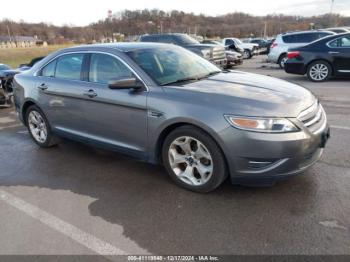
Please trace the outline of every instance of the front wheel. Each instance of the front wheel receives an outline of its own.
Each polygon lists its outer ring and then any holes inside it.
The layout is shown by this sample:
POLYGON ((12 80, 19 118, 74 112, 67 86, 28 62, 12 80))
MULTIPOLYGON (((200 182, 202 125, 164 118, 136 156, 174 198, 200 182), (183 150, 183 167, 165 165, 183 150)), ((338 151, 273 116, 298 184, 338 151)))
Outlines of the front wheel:
POLYGON ((325 81, 329 79, 332 73, 332 69, 329 63, 325 61, 315 61, 309 65, 307 71, 307 75, 309 79, 310 80, 314 82, 321 82, 325 81))
POLYGON ((163 144, 162 155, 163 162, 171 178, 180 186, 192 191, 204 193, 212 191, 220 185, 225 180, 227 172, 226 169, 226 165, 222 151, 211 137, 201 130, 191 126, 184 126, 176 129, 168 135, 163 144))
POLYGON ((42 112, 37 106, 34 105, 29 107, 26 113, 26 118, 25 118, 28 130, 32 138, 39 146, 47 148, 53 146, 57 144, 57 139, 52 133, 51 128, 48 121, 45 116, 42 112))
POLYGON ((243 58, 247 59, 251 59, 252 58, 252 54, 250 50, 246 49, 245 49, 243 54, 243 58))

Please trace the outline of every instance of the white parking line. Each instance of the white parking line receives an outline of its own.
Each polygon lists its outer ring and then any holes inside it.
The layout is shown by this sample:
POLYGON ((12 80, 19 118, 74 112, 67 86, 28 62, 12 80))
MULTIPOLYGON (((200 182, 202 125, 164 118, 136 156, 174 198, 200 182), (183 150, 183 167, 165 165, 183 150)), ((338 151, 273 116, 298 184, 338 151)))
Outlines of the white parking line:
POLYGON ((97 238, 90 234, 85 232, 70 224, 48 213, 33 205, 28 203, 21 199, 7 192, 0 189, 0 199, 12 206, 23 212, 53 229, 59 232, 72 239, 91 250, 100 255, 106 256, 113 255, 127 255, 126 252, 116 247, 97 238))
POLYGON ((24 125, 21 124, 17 124, 8 126, 2 127, 0 127, 0 130, 5 130, 6 129, 20 127, 24 125))
POLYGON ((350 127, 340 126, 335 125, 331 125, 331 128, 339 129, 346 130, 350 130, 350 127))

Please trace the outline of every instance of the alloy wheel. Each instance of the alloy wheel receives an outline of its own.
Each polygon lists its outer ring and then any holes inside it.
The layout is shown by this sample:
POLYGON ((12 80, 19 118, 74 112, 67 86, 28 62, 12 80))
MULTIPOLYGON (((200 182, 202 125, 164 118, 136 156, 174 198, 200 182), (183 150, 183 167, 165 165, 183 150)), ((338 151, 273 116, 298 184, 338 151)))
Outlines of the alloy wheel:
POLYGON ((201 186, 207 183, 211 177, 213 173, 213 162, 212 157, 210 153, 204 144, 198 140, 192 137, 188 136, 183 136, 176 139, 171 143, 169 148, 168 155, 170 166, 173 171, 178 178, 185 183, 192 186, 201 186))
POLYGON ((37 142, 41 143, 45 143, 45 142, 47 139, 47 127, 45 121, 39 112, 33 110, 33 111, 30 112, 28 116, 28 123, 29 129, 33 137, 37 142))
POLYGON ((315 64, 310 68, 310 72, 309 74, 312 80, 317 81, 321 81, 325 80, 328 76, 329 75, 329 71, 328 67, 324 64, 315 64))

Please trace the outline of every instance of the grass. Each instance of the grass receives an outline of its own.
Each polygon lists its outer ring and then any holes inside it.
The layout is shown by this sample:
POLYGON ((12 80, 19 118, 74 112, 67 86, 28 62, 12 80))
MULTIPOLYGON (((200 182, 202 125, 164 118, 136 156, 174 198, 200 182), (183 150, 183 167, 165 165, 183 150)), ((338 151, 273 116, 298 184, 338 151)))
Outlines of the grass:
POLYGON ((53 46, 41 47, 17 48, 0 48, 0 63, 9 65, 10 66, 14 68, 18 67, 19 64, 22 64, 29 63, 32 59, 36 57, 45 56, 52 52, 69 46, 65 45, 51 45, 53 46))

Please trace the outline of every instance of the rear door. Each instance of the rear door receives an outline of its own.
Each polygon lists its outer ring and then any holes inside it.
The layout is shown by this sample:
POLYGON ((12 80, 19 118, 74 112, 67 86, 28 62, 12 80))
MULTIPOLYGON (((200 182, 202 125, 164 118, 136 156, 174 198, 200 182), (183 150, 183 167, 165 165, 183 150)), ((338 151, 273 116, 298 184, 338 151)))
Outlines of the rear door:
POLYGON ((84 116, 84 102, 83 102, 85 86, 81 80, 83 74, 82 69, 86 56, 82 53, 71 53, 60 56, 49 63, 38 72, 38 77, 36 87, 39 93, 38 96, 38 103, 45 113, 52 127, 57 131, 62 131, 71 133, 84 132, 83 128, 84 116))
POLYGON ((349 75, 350 73, 350 36, 344 36, 334 40, 328 44, 329 48, 329 53, 333 60, 333 64, 335 72, 338 75, 349 75))

